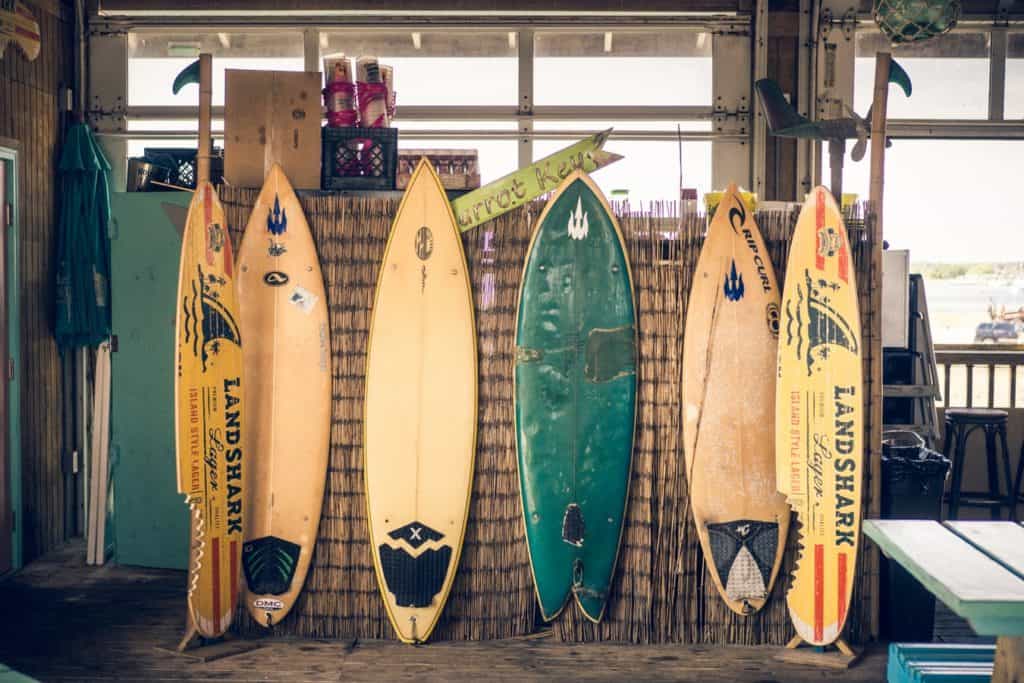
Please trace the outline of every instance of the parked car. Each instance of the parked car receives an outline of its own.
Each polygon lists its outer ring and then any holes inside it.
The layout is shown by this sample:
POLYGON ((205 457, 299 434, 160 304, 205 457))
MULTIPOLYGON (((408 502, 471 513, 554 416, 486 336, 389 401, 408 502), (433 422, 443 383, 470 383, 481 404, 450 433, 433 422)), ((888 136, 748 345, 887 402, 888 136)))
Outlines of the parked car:
POLYGON ((975 334, 975 343, 1007 341, 1015 342, 1018 338, 1018 331, 1013 322, 986 322, 978 325, 975 334))

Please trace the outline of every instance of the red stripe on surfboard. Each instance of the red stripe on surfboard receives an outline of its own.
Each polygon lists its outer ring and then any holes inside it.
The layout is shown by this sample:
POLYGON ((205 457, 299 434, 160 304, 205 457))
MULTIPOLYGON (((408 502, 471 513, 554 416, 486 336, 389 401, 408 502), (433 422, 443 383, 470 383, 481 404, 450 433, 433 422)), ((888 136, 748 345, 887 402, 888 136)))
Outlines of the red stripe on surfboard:
POLYGON ((818 270, 824 270, 825 260, 823 253, 821 241, 821 232, 824 227, 825 219, 825 207, 823 191, 819 189, 816 193, 815 202, 815 265, 818 270))
POLYGON ((220 603, 220 557, 219 538, 216 537, 211 540, 211 556, 212 582, 212 605, 213 627, 215 635, 220 633, 220 616, 221 612, 220 603))
POLYGON ((820 642, 823 640, 824 584, 824 549, 822 544, 816 544, 814 548, 814 637, 816 642, 820 642))
POLYGON ((238 586, 238 566, 237 541, 233 540, 230 543, 230 559, 231 581, 230 608, 233 610, 237 604, 238 586))
POLYGON ((838 578, 837 582, 838 586, 838 598, 837 623, 840 627, 845 621, 847 605, 846 595, 847 575, 847 553, 839 553, 837 570, 838 578))
POLYGON ((26 37, 37 42, 40 41, 40 35, 27 29, 20 27, 16 27, 15 30, 16 34, 26 37))

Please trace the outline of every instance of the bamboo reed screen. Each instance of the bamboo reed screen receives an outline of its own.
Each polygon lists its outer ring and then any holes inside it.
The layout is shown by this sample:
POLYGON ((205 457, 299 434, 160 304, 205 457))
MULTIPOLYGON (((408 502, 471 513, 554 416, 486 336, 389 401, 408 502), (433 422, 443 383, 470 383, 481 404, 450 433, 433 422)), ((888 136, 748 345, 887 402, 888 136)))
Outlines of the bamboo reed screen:
MULTIPOLYGON (((656 203, 642 210, 616 205, 632 265, 639 321, 638 407, 630 497, 618 567, 604 621, 598 626, 584 620, 573 604, 552 624, 553 637, 564 640, 738 644, 784 644, 792 634, 784 598, 795 549, 794 534, 771 600, 755 617, 738 617, 726 608, 708 577, 689 510, 682 441, 681 364, 686 301, 704 230, 704 216, 678 214, 674 203, 656 203)), ((300 198, 317 244, 327 288, 332 334, 334 399, 329 470, 319 535, 304 592, 276 634, 320 638, 393 638, 378 591, 369 546, 362 473, 362 407, 365 351, 378 265, 381 261, 398 199, 307 193, 300 198)), ((469 520, 460 567, 444 615, 432 639, 494 639, 527 635, 540 630, 519 501, 513 417, 512 383, 516 297, 532 226, 543 205, 536 202, 479 227, 463 236, 474 289, 479 350, 479 415, 477 461, 469 520)), ((764 210, 756 215, 781 283, 796 212, 764 210)), ((857 270, 863 329, 869 330, 870 235, 862 215, 848 224, 857 270)), ((867 637, 870 576, 860 570, 847 632, 848 640, 862 642, 867 637)), ((257 195, 255 191, 222 187, 222 198, 236 244, 257 195)), ((248 633, 261 631, 242 609, 238 627, 248 633)), ((863 543, 859 568, 866 568, 863 543)))

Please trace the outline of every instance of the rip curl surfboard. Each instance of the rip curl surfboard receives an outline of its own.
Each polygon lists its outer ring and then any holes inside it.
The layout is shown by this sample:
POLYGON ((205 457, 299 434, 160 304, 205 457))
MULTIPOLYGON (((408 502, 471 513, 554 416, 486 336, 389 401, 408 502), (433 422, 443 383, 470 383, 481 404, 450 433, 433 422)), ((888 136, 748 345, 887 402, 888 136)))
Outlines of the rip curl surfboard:
POLYGON ((256 201, 240 247, 237 270, 241 330, 246 342, 242 350, 247 384, 247 424, 245 440, 249 484, 242 568, 246 583, 245 603, 256 622, 268 627, 280 622, 289 613, 302 589, 316 540, 327 473, 330 432, 331 392, 330 331, 323 278, 313 238, 296 194, 280 166, 274 163, 256 201))
POLYGON ((378 276, 367 350, 364 425, 364 470, 372 553, 379 588, 396 635, 408 644, 427 640, 438 621, 450 591, 460 558, 470 499, 475 451, 477 415, 477 359, 473 299, 460 233, 443 188, 430 162, 423 158, 414 171, 394 221, 378 276))
POLYGON ((232 249, 223 210, 211 183, 200 180, 190 205, 183 237, 177 303, 176 330, 177 348, 175 388, 175 410, 178 489, 190 506, 191 522, 188 604, 194 626, 203 637, 216 637, 224 633, 231 623, 237 599, 243 529, 244 461, 242 440, 243 406, 241 336, 238 325, 232 249))
POLYGON ((787 601, 791 619, 800 637, 809 644, 826 645, 838 639, 847 618, 854 582, 860 529, 863 450, 862 341, 852 252, 840 211, 828 189, 818 186, 809 195, 802 209, 791 246, 781 307, 776 404, 776 482, 797 515, 800 549, 787 601))
POLYGON ((520 485, 525 526, 538 601, 545 620, 554 619, 572 595, 585 616, 596 623, 603 616, 616 563, 628 496, 635 415, 636 385, 636 319, 631 273, 620 228, 600 190, 586 174, 578 170, 567 177, 552 196, 538 220, 526 259, 517 308, 515 375, 515 418, 520 485))
POLYGON ((698 260, 687 307, 683 357, 684 444, 692 512, 709 573, 725 603, 737 614, 751 615, 765 604, 784 556, 791 511, 775 484, 774 426, 775 388, 779 318, 779 290, 771 262, 760 231, 734 184, 729 186, 717 209, 698 260))

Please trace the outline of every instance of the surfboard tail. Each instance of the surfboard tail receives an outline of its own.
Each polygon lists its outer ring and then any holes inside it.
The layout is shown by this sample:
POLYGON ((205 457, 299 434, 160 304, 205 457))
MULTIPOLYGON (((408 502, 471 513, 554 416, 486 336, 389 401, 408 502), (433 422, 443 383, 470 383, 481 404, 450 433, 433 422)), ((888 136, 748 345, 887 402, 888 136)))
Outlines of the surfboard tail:
POLYGON ((745 519, 707 525, 709 551, 721 591, 731 609, 745 615, 752 614, 763 605, 770 591, 779 548, 779 523, 745 519))
POLYGON ((807 547, 802 549, 797 561, 793 582, 787 596, 787 604, 795 629, 804 641, 813 645, 826 645, 835 641, 840 635, 847 619, 852 596, 856 551, 828 553, 824 543, 812 543, 807 547))

